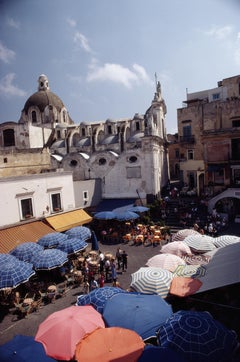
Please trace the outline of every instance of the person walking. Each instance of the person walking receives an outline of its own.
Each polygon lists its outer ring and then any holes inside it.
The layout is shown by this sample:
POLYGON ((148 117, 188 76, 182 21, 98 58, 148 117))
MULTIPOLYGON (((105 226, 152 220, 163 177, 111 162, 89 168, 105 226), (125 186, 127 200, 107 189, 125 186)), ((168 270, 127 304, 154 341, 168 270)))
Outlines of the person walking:
POLYGON ((127 271, 128 263, 128 255, 125 250, 123 250, 122 255, 122 271, 123 273, 126 269, 127 271))

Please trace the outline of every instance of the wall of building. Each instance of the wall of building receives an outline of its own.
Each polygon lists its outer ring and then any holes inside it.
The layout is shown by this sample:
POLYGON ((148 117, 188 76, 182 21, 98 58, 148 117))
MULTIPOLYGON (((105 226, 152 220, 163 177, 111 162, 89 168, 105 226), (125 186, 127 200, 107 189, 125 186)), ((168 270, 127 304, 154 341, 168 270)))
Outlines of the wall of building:
POLYGON ((60 193, 61 195, 62 211, 68 211, 75 208, 75 197, 71 173, 63 172, 58 172, 54 173, 42 174, 35 175, 0 179, 1 194, 0 205, 1 212, 0 227, 9 225, 24 221, 21 216, 20 200, 32 198, 33 212, 33 218, 37 219, 49 216, 52 214, 51 207, 51 193, 60 193))
POLYGON ((101 187, 101 180, 99 179, 88 179, 90 180, 80 181, 74 181, 73 184, 75 200, 75 204, 76 208, 82 208, 95 207, 98 205, 102 198, 101 187))

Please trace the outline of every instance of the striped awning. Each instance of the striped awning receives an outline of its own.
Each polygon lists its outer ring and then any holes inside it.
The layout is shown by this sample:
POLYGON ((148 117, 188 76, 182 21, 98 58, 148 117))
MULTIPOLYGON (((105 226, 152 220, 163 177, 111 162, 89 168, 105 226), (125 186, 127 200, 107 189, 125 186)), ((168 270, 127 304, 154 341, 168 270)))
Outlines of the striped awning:
POLYGON ((5 228, 0 231, 0 253, 7 253, 19 245, 25 242, 35 242, 41 237, 45 235, 54 231, 50 226, 41 221, 34 221, 36 222, 31 222, 16 226, 5 228))

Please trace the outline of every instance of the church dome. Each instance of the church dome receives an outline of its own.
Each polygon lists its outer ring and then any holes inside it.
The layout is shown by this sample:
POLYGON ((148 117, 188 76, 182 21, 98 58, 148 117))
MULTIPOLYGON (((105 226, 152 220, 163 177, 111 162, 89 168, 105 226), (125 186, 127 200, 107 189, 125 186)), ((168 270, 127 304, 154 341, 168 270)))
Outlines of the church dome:
POLYGON ((30 107, 34 106, 39 108, 40 112, 43 112, 44 110, 47 106, 51 106, 56 108, 59 113, 64 106, 64 105, 61 99, 55 94, 49 90, 40 90, 29 97, 24 106, 24 111, 27 115, 27 113, 30 107))
POLYGON ((23 111, 27 114, 28 111, 30 107, 38 107, 41 113, 42 113, 47 106, 51 106, 56 108, 59 113, 64 106, 64 105, 60 98, 57 95, 50 91, 48 79, 46 75, 42 74, 41 74, 38 79, 38 92, 34 93, 33 95, 29 97, 25 104, 23 111))

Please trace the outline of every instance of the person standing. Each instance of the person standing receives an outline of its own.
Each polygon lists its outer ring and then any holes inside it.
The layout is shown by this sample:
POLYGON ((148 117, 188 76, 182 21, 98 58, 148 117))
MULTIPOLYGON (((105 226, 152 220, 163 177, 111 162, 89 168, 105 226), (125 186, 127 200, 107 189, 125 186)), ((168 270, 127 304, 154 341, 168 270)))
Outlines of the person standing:
POLYGON ((113 258, 111 261, 111 270, 112 280, 115 284, 117 279, 117 275, 115 261, 113 258))
POLYGON ((116 252, 117 267, 118 271, 121 267, 122 257, 122 251, 119 247, 116 252))
POLYGON ((123 250, 122 255, 122 271, 125 272, 123 271, 127 270, 128 264, 128 255, 125 250, 123 250))

